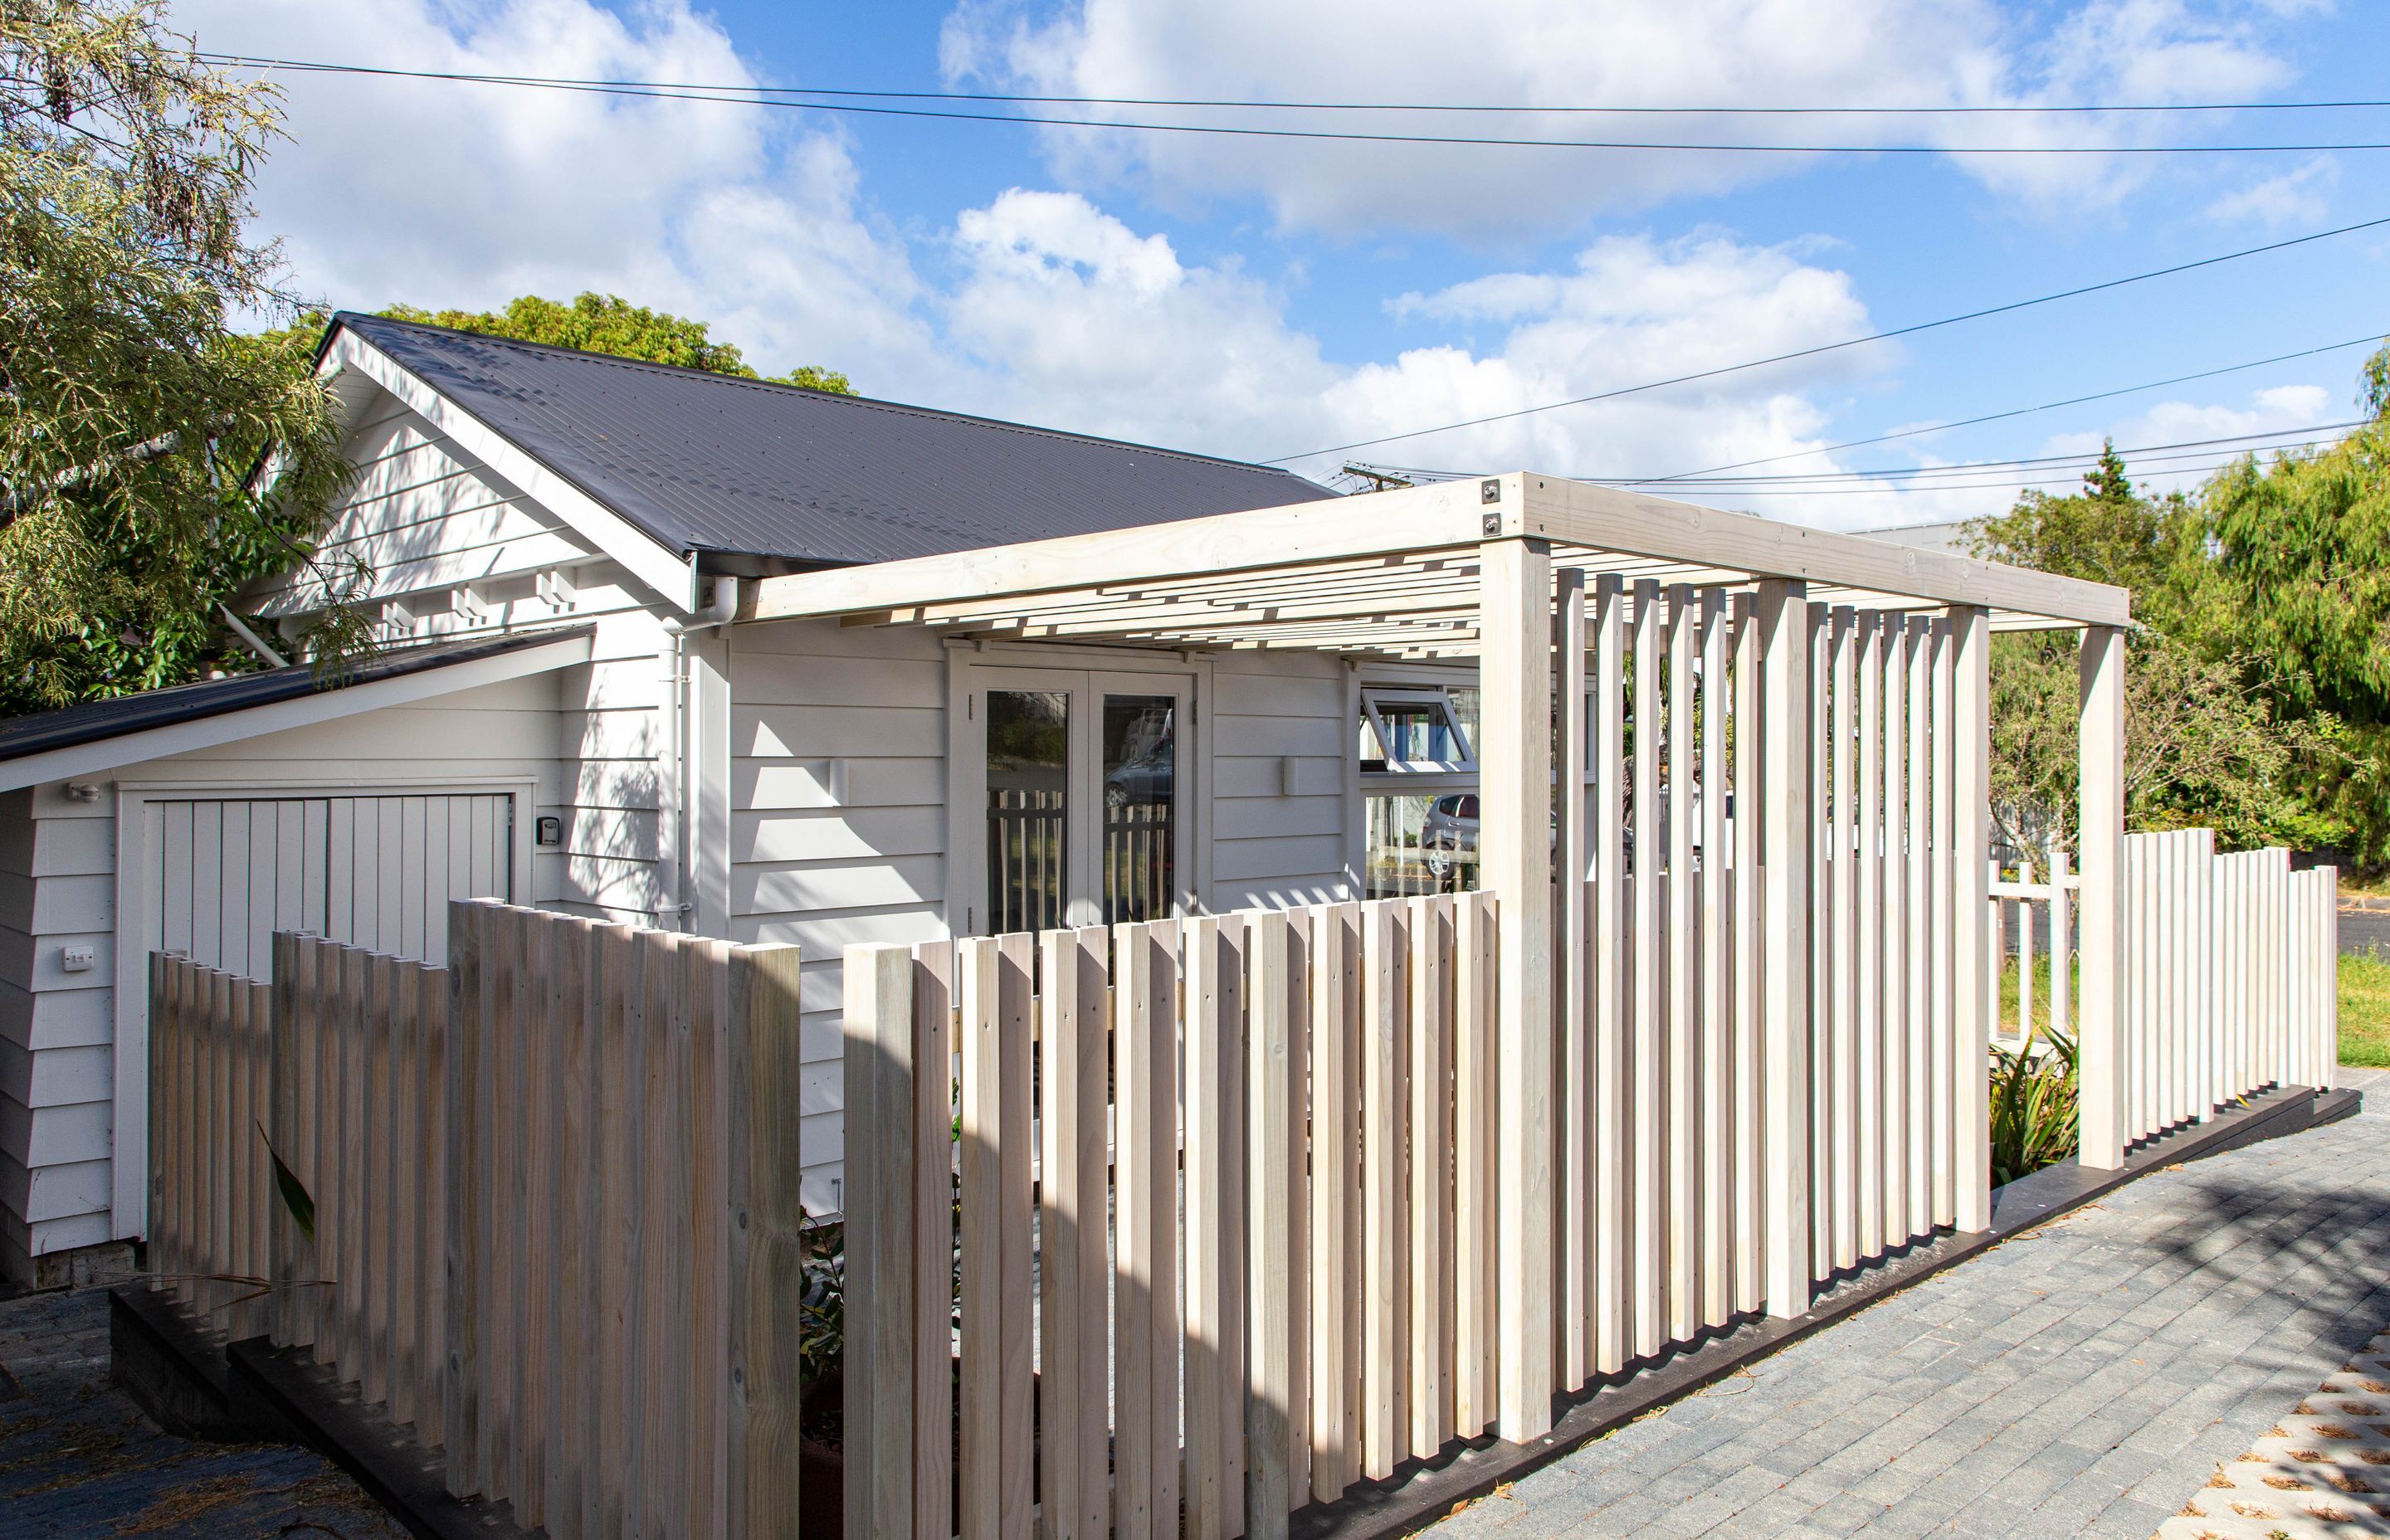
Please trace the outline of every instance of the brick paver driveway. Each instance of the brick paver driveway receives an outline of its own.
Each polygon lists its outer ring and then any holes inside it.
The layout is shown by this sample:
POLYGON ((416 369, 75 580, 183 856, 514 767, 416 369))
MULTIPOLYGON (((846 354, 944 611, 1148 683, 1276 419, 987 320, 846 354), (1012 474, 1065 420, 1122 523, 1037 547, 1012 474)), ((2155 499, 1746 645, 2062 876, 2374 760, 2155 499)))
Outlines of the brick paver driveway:
POLYGON ((2344 1069, 2342 1084, 2382 1082, 2364 1113, 2338 1124, 2159 1172, 1818 1333, 1738 1376, 1620 1431, 1449 1518, 1432 1532, 1440 1540, 1687 1536, 1928 1535, 2147 1537, 2390 1323, 2390 1078, 2344 1069))

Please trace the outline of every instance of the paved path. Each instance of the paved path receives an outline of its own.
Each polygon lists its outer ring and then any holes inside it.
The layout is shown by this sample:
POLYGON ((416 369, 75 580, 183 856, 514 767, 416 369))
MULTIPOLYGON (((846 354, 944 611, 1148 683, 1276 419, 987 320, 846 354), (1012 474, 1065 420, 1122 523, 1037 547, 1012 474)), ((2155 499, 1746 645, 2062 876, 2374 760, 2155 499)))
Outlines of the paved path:
POLYGON ((401 1540, 406 1533, 341 1472, 313 1452, 291 1445, 196 1444, 162 1434, 108 1380, 108 1298, 104 1288, 30 1296, 0 1303, 0 1537, 244 1537, 293 1536, 302 1540, 401 1540))
POLYGON ((2159 1532, 2159 1540, 2337 1540, 2344 1535, 2390 1533, 2390 1432, 2383 1419, 2390 1414, 2390 1333, 2385 1333, 2341 1367, 2235 1460, 2223 1466, 2159 1532))
MULTIPOLYGON (((2365 1113, 2333 1126, 2168 1169, 1939 1275, 1454 1514, 1432 1532, 1440 1540, 1642 1540, 1646 1536, 2096 1536, 2144 1540, 2390 1324, 2390 1076, 2345 1069, 2341 1084, 2382 1083, 2365 1113)), ((2390 1521, 2367 1515, 2369 1533, 2390 1534, 2390 1521)))

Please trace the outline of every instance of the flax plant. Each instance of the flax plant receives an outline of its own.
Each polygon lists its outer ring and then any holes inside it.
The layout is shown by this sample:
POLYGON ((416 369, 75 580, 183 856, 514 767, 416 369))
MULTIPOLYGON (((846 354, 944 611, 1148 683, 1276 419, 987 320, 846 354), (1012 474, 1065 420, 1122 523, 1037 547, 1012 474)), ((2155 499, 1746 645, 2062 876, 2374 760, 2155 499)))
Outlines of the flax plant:
POLYGON ((2078 1149, 2076 1044, 2058 1032, 2037 1025, 2017 1052, 1994 1047, 1990 1098, 1991 1178, 1998 1187, 2075 1155, 2078 1149), (2048 1051, 2037 1056, 2034 1051, 2035 1041, 2047 1038, 2048 1051))

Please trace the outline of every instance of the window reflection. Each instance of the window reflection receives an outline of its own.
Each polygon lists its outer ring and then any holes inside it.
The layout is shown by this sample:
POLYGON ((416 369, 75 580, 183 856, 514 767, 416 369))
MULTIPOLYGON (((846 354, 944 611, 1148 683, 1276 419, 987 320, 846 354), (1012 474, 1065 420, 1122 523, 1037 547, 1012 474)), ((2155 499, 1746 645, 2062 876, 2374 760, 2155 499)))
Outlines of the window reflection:
POLYGON ((1066 832, 1070 698, 1065 691, 988 690, 986 697, 986 753, 988 801, 989 933, 1055 928, 1063 924, 1067 883, 1066 832))

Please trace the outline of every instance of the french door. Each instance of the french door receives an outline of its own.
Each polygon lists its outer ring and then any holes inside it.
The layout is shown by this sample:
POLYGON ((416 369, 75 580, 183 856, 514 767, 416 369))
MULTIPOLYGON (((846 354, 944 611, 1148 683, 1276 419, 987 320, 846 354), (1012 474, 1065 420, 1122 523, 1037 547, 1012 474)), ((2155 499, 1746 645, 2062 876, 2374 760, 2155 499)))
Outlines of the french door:
POLYGON ((964 862, 963 934, 983 934, 1157 919, 1182 912, 1191 895, 1188 857, 1189 789, 1178 768, 1192 723, 1194 683, 1190 674, 974 666, 969 669, 957 789, 983 809, 973 875, 964 862))

